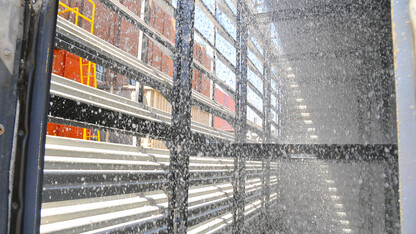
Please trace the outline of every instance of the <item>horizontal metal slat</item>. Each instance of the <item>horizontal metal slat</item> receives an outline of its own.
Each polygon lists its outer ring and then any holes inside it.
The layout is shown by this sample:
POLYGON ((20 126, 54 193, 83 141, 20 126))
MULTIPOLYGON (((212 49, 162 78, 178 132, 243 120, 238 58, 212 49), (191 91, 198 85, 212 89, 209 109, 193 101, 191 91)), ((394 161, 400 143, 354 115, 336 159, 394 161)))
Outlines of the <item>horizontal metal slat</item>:
POLYGON ((255 92, 257 96, 258 95, 262 100, 264 100, 264 96, 261 91, 257 89, 251 81, 247 81, 248 87, 255 92))
POLYGON ((249 107, 261 118, 263 118, 264 115, 263 114, 259 109, 252 104, 248 102, 247 105, 249 107))
MULTIPOLYGON (((77 55, 121 73, 129 76, 149 86, 156 88, 170 101, 171 90, 173 83, 172 79, 167 75, 150 66, 143 63, 137 59, 103 40, 83 30, 79 30, 75 25, 65 20, 58 17, 57 26, 57 44, 77 55), (86 55, 84 51, 90 51, 86 55)), ((235 124, 234 112, 233 112, 209 99, 209 98, 197 92, 192 92, 192 105, 199 107, 205 111, 212 113, 226 120, 233 125, 235 124)))
POLYGON ((264 77, 262 73, 254 64, 249 57, 248 59, 247 57, 248 65, 248 66, 250 69, 252 71, 261 79, 263 83, 266 83, 264 77))
POLYGON ((225 1, 226 0, 218 0, 220 1, 216 1, 217 7, 221 12, 225 14, 234 26, 238 25, 237 24, 237 21, 236 16, 230 7, 225 1))
MULTIPOLYGON (((77 102, 78 106, 73 107, 80 110, 86 104, 91 110, 92 106, 99 109, 99 113, 88 113, 85 115, 101 115, 95 120, 101 120, 91 122, 100 126, 103 121, 111 123, 111 115, 107 114, 106 113, 112 110, 117 113, 121 113, 163 125, 170 126, 171 119, 169 113, 158 110, 119 96, 72 81, 53 74, 52 77, 51 90, 51 94, 63 97, 66 97, 77 102), (107 121, 105 118, 106 116, 110 118, 107 121), (83 104, 81 108, 81 103, 83 104)), ((233 140, 234 136, 231 134, 208 126, 193 122, 191 128, 195 132, 226 140, 233 140)), ((69 102, 62 103, 52 96, 52 107, 51 111, 55 117, 64 117, 61 112, 65 109, 63 105, 68 106, 69 102)), ((138 129, 146 132, 145 128, 138 129)), ((108 124, 105 126, 117 126, 108 124)), ((82 121, 82 117, 77 119, 82 121)))

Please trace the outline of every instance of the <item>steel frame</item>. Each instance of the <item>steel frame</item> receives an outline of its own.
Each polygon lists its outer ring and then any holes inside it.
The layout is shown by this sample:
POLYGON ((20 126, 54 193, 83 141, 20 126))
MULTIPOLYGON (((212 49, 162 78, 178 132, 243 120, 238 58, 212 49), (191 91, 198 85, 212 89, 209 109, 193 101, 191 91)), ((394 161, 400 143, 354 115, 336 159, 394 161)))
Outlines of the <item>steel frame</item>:
POLYGON ((186 233, 188 220, 188 200, 189 178, 189 170, 190 144, 192 143, 191 134, 191 108, 192 84, 193 44, 194 46, 194 19, 195 5, 193 0, 178 0, 177 5, 176 20, 175 51, 174 70, 172 100, 172 121, 171 126, 172 136, 171 141, 172 145, 170 158, 169 171, 169 175, 170 187, 168 196, 169 200, 168 214, 169 218, 168 225, 168 232, 172 231, 180 233, 186 233))
POLYGON ((7 157, 12 160, 11 165, 13 173, 9 173, 7 185, 11 180, 13 185, 5 186, 6 192, 2 191, 2 195, 10 196, 10 202, 7 206, 9 214, 8 225, 2 226, 8 228, 7 231, 11 233, 32 233, 40 226, 40 212, 43 170, 44 149, 46 130, 47 114, 49 106, 49 91, 52 62, 52 57, 50 53, 54 46, 54 38, 58 4, 57 0, 46 0, 38 3, 26 2, 21 5, 24 10, 24 20, 21 24, 23 37, 16 43, 18 49, 22 49, 22 54, 15 53, 17 68, 14 72, 14 78, 19 80, 17 92, 18 97, 16 109, 9 111, 18 114, 16 115, 14 131, 10 131, 13 135, 13 143, 8 147, 15 147, 7 157), (8 188, 12 190, 10 194, 8 188))
MULTIPOLYGON (((195 2, 191 0, 179 0, 176 15, 176 35, 174 47, 139 19, 111 0, 101 0, 109 5, 132 23, 139 26, 149 37, 173 53, 175 61, 172 94, 165 83, 152 80, 135 71, 129 70, 122 63, 118 63, 116 70, 123 74, 136 76, 138 80, 160 86, 165 95, 170 98, 173 107, 171 124, 151 121, 101 108, 105 113, 103 120, 115 114, 121 116, 122 122, 109 122, 104 125, 97 124, 102 120, 92 113, 79 114, 82 108, 93 109, 98 107, 84 103, 78 105, 76 101, 57 96, 51 96, 51 103, 70 108, 74 113, 60 111, 52 109, 48 113, 51 65, 54 40, 57 5, 57 0, 44 0, 39 11, 34 11, 34 16, 27 19, 26 27, 39 25, 29 30, 28 38, 33 44, 24 48, 27 53, 25 60, 26 64, 19 75, 31 78, 29 82, 21 84, 20 88, 24 91, 20 100, 21 105, 18 114, 18 123, 12 136, 8 130, 6 144, 10 145, 15 136, 19 148, 15 152, 16 158, 14 183, 13 188, 9 232, 34 232, 39 228, 43 165, 43 161, 47 112, 54 121, 69 122, 87 126, 104 127, 127 131, 135 135, 148 135, 171 142, 170 147, 169 194, 168 232, 185 233, 188 225, 193 222, 188 216, 189 158, 191 154, 198 154, 221 157, 228 156, 234 157, 233 194, 233 213, 232 233, 240 233, 244 231, 245 216, 244 211, 246 200, 245 184, 247 176, 245 162, 253 158, 262 159, 264 171, 261 175, 263 186, 262 199, 262 220, 267 223, 270 204, 270 160, 277 158, 288 158, 297 153, 315 154, 318 160, 362 161, 382 160, 389 163, 386 169, 386 182, 392 186, 386 188, 386 198, 385 205, 393 212, 386 215, 386 229, 395 231, 393 220, 399 219, 397 211, 398 202, 396 194, 397 188, 392 185, 397 176, 397 146, 393 145, 290 145, 268 144, 247 144, 247 132, 254 129, 247 125, 247 89, 250 84, 247 77, 248 67, 255 67, 248 57, 248 49, 254 46, 248 35, 249 26, 247 20, 250 14, 248 7, 242 0, 237 0, 237 40, 233 41, 237 51, 237 60, 235 70, 237 79, 235 92, 236 110, 235 116, 227 118, 235 126, 235 143, 197 133, 191 131, 191 105, 196 103, 192 99, 192 66, 204 68, 192 61, 193 53, 194 18, 195 2), (138 123, 141 127, 132 130, 130 121, 138 123), (46 69, 35 69, 36 64, 46 64, 46 69)), ((272 142, 270 113, 273 108, 271 102, 272 93, 276 95, 271 87, 272 73, 267 57, 272 56, 264 51, 262 79, 263 83, 263 114, 259 113, 263 120, 263 129, 259 134, 265 143, 272 142)), ((96 56, 91 49, 79 44, 74 50, 88 58, 104 64, 117 61, 104 55, 96 56)), ((58 32, 57 42, 60 47, 69 49, 72 43, 76 44, 74 38, 58 32)), ((219 31, 232 42, 232 36, 218 23, 219 31)), ((5 189, 0 189, 0 202, 5 203, 5 189)), ((406 154, 410 151, 403 142, 399 146, 406 154)), ((1 209, 1 223, 9 212, 1 209)), ((9 115, 7 123, 13 123, 16 116, 9 115)), ((12 146, 4 149, 8 155, 12 155, 12 146)), ((197 4, 209 11, 202 1, 196 0, 197 4)), ((207 108, 212 113, 225 118, 222 114, 207 108)), ((17 70, 12 85, 17 86, 17 70)), ((321 14, 321 10, 313 10, 310 14, 321 14)), ((408 103, 398 99, 400 107, 408 103)), ((216 75, 205 71, 213 80, 216 75)), ((270 42, 265 39, 263 50, 270 42)), ((410 173, 407 167, 403 167, 406 173, 410 173)), ((10 173, 2 168, 1 173, 10 173)), ((412 217, 407 212, 405 218, 412 217)), ((404 190, 406 194, 413 190, 404 190)), ((412 227, 407 222, 406 228, 412 227)), ((406 185, 412 183, 406 180, 406 185)), ((220 83, 218 78, 216 84, 220 83)))
MULTIPOLYGON (((10 229, 9 222, 12 207, 9 198, 9 188, 11 187, 10 180, 12 176, 10 171, 13 167, 13 162, 15 159, 15 152, 16 148, 15 143, 17 135, 16 130, 18 124, 15 120, 19 118, 18 100, 21 99, 18 92, 20 61, 22 53, 26 46, 23 42, 23 34, 25 22, 25 5, 18 7, 19 1, 5 1, 1 3, 1 7, 5 12, 0 15, 0 19, 4 22, 8 22, 11 16, 15 17, 14 22, 10 22, 10 28, 3 25, 0 30, 3 34, 8 36, 9 41, 2 39, 2 44, 6 46, 2 52, 11 52, 6 58, 0 58, 0 114, 0 142, 0 176, 0 207, 0 233, 6 233, 10 229)), ((18 209, 18 206, 13 207, 18 209)))

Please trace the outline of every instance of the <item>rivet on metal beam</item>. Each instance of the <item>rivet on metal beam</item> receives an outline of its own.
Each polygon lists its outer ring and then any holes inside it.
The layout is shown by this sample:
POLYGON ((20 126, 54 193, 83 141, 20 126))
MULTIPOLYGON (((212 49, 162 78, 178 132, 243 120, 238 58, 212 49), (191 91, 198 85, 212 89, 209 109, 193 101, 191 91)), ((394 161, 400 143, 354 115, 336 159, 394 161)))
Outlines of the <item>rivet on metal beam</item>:
POLYGON ((4 48, 3 54, 7 57, 9 57, 12 53, 10 49, 6 48, 5 50, 4 48))

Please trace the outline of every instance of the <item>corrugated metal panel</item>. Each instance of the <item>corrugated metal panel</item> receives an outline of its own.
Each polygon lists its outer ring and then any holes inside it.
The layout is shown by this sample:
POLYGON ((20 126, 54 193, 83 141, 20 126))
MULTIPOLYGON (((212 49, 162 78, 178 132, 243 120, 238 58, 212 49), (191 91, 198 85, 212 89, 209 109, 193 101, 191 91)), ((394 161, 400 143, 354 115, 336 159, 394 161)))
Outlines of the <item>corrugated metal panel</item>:
MULTIPOLYGON (((41 233, 55 233, 113 231, 156 231, 166 228, 166 217, 167 201, 166 190, 169 161, 169 152, 165 150, 158 150, 125 145, 48 136, 46 146, 41 227, 41 233)), ((212 231, 227 227, 230 223, 232 218, 231 214, 233 190, 231 179, 234 163, 232 158, 191 157, 190 165, 191 179, 191 186, 189 191, 190 233, 196 233, 212 231)), ((262 173, 262 161, 247 161, 248 178, 246 184, 247 201, 246 208, 246 215, 252 215, 259 212, 262 182, 259 177, 262 173)), ((271 178, 271 185, 276 185, 278 178, 274 174, 271 178)), ((272 164, 272 169, 276 168, 277 164, 272 164)))

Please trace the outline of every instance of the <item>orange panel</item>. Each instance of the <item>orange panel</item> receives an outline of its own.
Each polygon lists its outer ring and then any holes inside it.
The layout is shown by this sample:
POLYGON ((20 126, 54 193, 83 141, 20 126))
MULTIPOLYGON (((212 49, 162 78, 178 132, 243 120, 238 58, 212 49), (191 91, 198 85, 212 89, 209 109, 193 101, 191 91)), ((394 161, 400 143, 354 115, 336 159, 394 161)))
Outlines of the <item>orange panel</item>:
POLYGON ((65 50, 59 49, 54 49, 54 55, 53 60, 52 73, 56 74, 60 76, 64 76, 64 68, 66 56, 65 57, 66 52, 65 50))
POLYGON ((47 123, 47 135, 52 135, 56 136, 58 131, 58 124, 52 123, 47 123))
POLYGON ((64 68, 64 77, 75 81, 80 82, 80 68, 79 57, 72 54, 68 52, 66 52, 66 56, 64 68))
MULTIPOLYGON (((83 128, 76 127, 59 124, 51 123, 47 123, 47 135, 66 137, 72 138, 83 139, 83 128)), ((92 134, 91 130, 90 129, 86 129, 87 136, 91 136, 92 134)))
POLYGON ((230 97, 218 89, 215 89, 215 101, 219 103, 233 111, 235 111, 235 101, 230 97))
MULTIPOLYGON (((79 57, 68 52, 60 49, 54 49, 53 68, 53 73, 78 82, 80 82, 80 70, 79 57)), ((47 123, 47 135, 50 135, 66 137, 82 139, 83 137, 83 128, 75 127, 52 123, 47 123)), ((87 137, 92 135, 91 129, 86 129, 87 137)), ((90 81, 90 86, 94 86, 93 78, 91 76, 90 81)), ((84 70, 85 76, 88 71, 88 66, 85 66, 84 70)), ((82 60, 86 63, 87 63, 87 60, 82 60)))
POLYGON ((214 128, 215 128, 226 131, 232 131, 234 130, 232 126, 226 121, 218 117, 214 117, 214 128))
MULTIPOLYGON (((82 139, 83 137, 83 128, 76 127, 63 125, 59 125, 58 131, 57 132, 57 136, 82 139)), ((91 135, 91 130, 87 129, 87 135, 91 135)))
MULTIPOLYGON (((235 101, 230 97, 221 91, 217 89, 215 89, 215 101, 219 103, 233 111, 235 111, 235 101)), ((214 127, 225 131, 233 131, 233 127, 226 121, 218 117, 215 117, 214 120, 214 127)))

